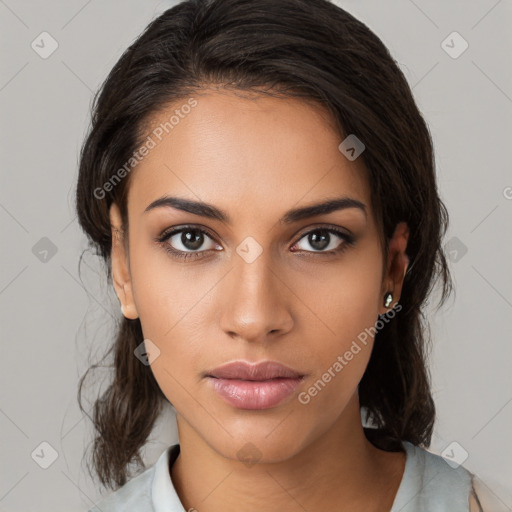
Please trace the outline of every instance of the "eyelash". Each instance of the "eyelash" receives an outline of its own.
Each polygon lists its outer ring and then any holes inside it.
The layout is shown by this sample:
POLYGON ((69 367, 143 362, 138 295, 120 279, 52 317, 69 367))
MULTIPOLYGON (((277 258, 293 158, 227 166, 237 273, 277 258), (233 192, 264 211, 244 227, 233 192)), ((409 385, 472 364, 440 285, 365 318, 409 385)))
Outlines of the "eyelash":
MULTIPOLYGON (((201 254, 208 251, 191 251, 187 252, 178 250, 171 247, 167 242, 173 235, 187 231, 193 231, 209 236, 213 241, 214 237, 207 231, 195 226, 183 226, 179 228, 173 228, 166 231, 156 238, 155 242, 162 246, 166 252, 174 258, 185 260, 201 258, 201 254)), ((322 226, 303 233, 293 245, 297 244, 301 240, 311 233, 321 232, 325 232, 337 235, 345 241, 336 249, 328 251, 306 251, 306 253, 318 254, 331 256, 338 255, 354 245, 355 239, 353 236, 333 226, 322 226)))

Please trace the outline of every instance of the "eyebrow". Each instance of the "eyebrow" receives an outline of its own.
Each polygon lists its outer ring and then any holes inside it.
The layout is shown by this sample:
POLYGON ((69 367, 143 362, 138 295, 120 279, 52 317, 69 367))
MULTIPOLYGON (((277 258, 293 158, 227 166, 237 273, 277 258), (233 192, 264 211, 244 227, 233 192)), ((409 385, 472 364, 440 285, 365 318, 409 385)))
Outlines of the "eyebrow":
MULTIPOLYGON (((356 208, 361 210, 367 216, 366 205, 360 201, 356 199, 348 197, 341 197, 328 200, 323 202, 308 206, 291 209, 279 220, 280 223, 289 224, 311 217, 349 208, 356 208)), ((225 223, 230 224, 231 220, 228 214, 220 209, 208 203, 177 197, 169 196, 164 196, 150 203, 143 212, 145 213, 160 207, 170 207, 200 216, 220 221, 225 223)))

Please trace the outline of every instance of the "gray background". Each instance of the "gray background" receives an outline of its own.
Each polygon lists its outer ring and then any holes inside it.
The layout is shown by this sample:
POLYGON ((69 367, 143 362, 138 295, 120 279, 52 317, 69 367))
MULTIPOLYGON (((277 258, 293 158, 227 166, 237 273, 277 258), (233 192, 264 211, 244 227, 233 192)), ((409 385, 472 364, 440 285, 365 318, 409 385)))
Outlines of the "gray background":
MULTIPOLYGON (((76 402, 77 380, 106 342, 119 313, 117 300, 105 282, 97 257, 85 255, 81 282, 78 273, 78 259, 86 244, 76 222, 73 206, 79 148, 88 126, 91 97, 121 54, 150 21, 174 3, 148 0, 47 2, 0 0, 2 59, 0 84, 1 142, 0 236, 2 241, 0 283, 1 334, 2 338, 0 419, 1 451, 0 511, 86 511, 100 495, 85 471, 82 455, 91 438, 90 424, 82 418, 76 402), (30 45, 45 30, 59 43, 56 51, 44 60, 30 45), (49 443, 59 455, 46 470, 35 462, 49 462, 52 450, 42 442, 49 443)), ((431 451, 440 454, 455 447, 454 454, 469 454, 463 465, 480 476, 503 510, 512 510, 512 374, 510 367, 512 352, 512 175, 511 171, 512 73, 510 69, 512 5, 510 0, 453 1, 397 0, 392 2, 349 0, 336 2, 369 26, 383 40, 405 73, 434 138, 441 196, 449 209, 451 222, 447 240, 457 292, 440 313, 431 315, 433 339, 432 374, 438 417, 431 451), (441 43, 455 30, 470 44, 466 51, 455 59, 446 52, 441 43)), ((169 407, 145 453, 147 463, 152 464, 167 445, 177 441, 172 411, 169 407)), ((463 41, 452 38, 450 51, 459 52, 463 41)))

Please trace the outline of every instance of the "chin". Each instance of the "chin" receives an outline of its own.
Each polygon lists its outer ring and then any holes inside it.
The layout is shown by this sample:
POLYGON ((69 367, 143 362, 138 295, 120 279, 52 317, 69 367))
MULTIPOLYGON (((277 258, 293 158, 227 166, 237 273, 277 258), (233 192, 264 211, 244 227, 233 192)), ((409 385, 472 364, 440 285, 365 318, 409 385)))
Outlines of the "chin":
POLYGON ((217 453, 228 459, 243 462, 247 467, 251 467, 255 464, 269 464, 283 462, 295 456, 305 444, 305 438, 301 438, 297 430, 293 437, 287 432, 280 433, 272 432, 272 428, 276 426, 275 421, 273 427, 263 429, 260 427, 255 426, 237 433, 230 431, 233 435, 233 438, 228 435, 222 437, 222 439, 211 439, 207 441, 217 453))

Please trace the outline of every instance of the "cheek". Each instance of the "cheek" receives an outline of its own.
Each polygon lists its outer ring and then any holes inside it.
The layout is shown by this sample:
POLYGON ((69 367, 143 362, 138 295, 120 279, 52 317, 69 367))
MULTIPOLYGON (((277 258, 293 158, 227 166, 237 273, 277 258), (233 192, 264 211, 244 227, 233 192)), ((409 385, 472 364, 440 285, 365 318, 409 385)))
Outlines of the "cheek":
POLYGON ((163 340, 172 339, 173 335, 193 318, 196 307, 201 308, 201 304, 206 298, 208 291, 214 284, 213 276, 205 272, 200 272, 196 265, 172 261, 170 256, 166 254, 164 249, 146 247, 142 246, 134 247, 131 255, 131 274, 134 299, 145 336, 163 340))
POLYGON ((149 339, 158 347, 159 353, 158 358, 151 364, 151 368, 159 385, 164 393, 172 403, 178 403, 188 395, 181 396, 180 383, 190 382, 205 369, 204 355, 210 340, 207 339, 205 318, 215 286, 219 279, 214 272, 200 272, 199 266, 172 262, 164 250, 150 249, 138 246, 133 248, 131 255, 131 273, 134 298, 142 328, 144 339, 149 339))
POLYGON ((365 252, 361 251, 342 261, 334 271, 332 266, 324 275, 319 273, 314 281, 302 281, 303 290, 299 293, 306 297, 314 312, 317 319, 312 318, 313 325, 307 339, 314 343, 309 348, 314 374, 309 380, 306 400, 310 399, 312 405, 319 408, 318 412, 329 410, 339 410, 354 392, 367 366, 373 346, 373 328, 377 322, 381 280, 380 252, 376 248, 365 252))
POLYGON ((316 322, 328 338, 323 343, 332 348, 324 352, 332 355, 332 350, 341 350, 367 328, 374 325, 378 318, 379 308, 379 299, 381 291, 381 271, 380 254, 377 247, 367 244, 368 246, 354 251, 341 259, 338 264, 319 267, 319 271, 313 276, 295 280, 298 297, 305 297, 305 302, 310 305, 317 318, 322 322, 316 322))

